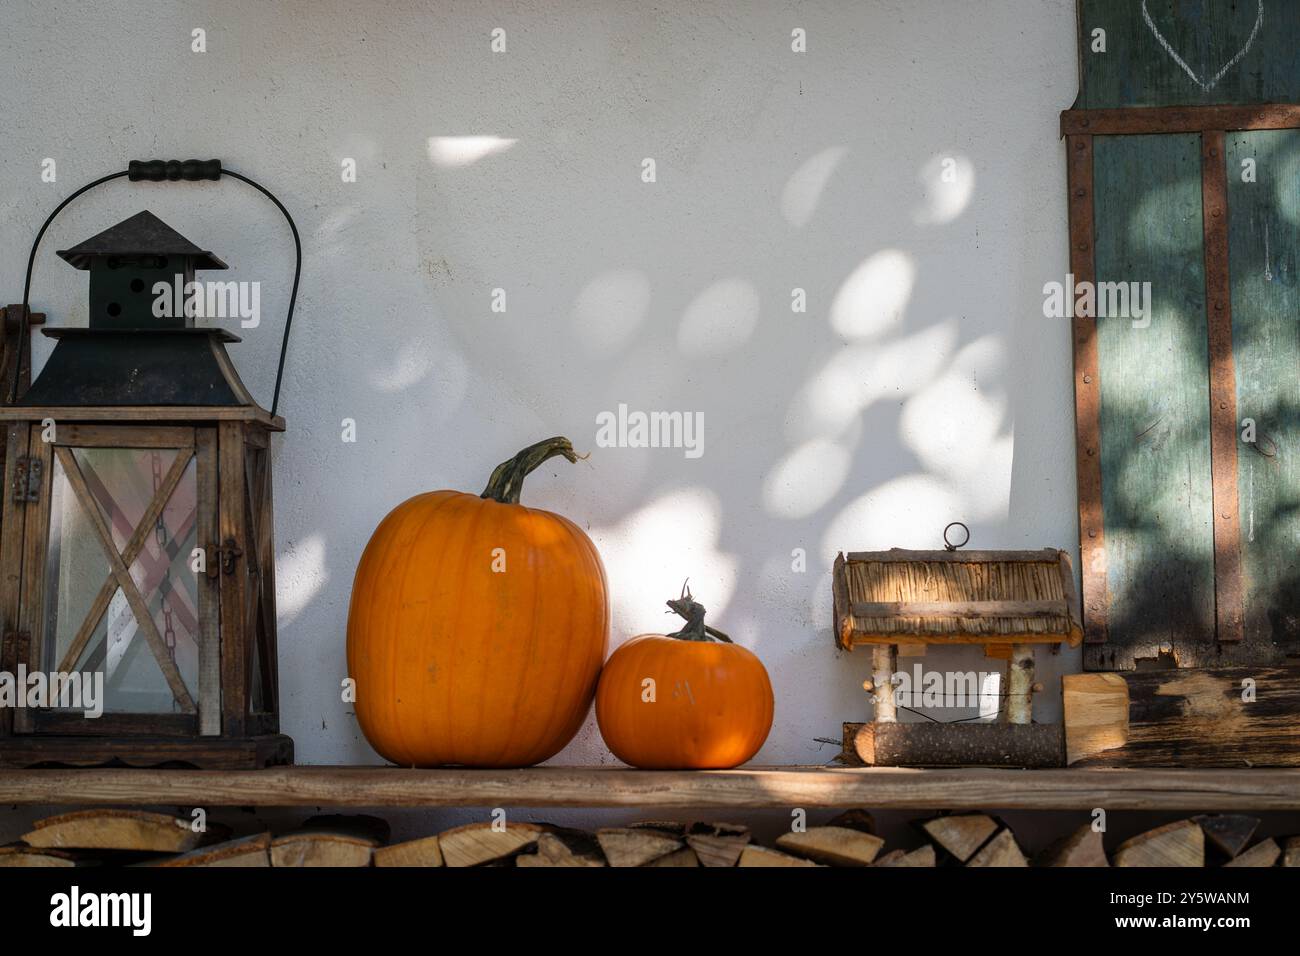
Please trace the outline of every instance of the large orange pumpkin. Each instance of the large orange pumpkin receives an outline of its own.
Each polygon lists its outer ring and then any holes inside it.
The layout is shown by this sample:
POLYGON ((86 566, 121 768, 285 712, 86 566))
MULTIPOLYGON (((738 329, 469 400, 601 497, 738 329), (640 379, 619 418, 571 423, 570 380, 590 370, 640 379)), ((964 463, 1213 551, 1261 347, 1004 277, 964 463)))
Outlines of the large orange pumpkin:
POLYGON ((754 654, 703 622, 705 609, 687 593, 667 605, 688 620, 686 627, 672 635, 646 634, 632 638, 612 653, 601 674, 596 699, 597 724, 608 747, 624 763, 646 769, 710 769, 734 767, 751 759, 765 741, 771 726, 774 706, 772 687, 764 666, 754 654))
POLYGON ((482 767, 528 766, 553 756, 573 738, 588 713, 607 646, 608 600, 604 568, 593 544, 580 528, 564 517, 518 504, 523 477, 553 455, 577 460, 569 440, 557 437, 531 446, 497 468, 481 496, 446 490, 417 495, 395 508, 378 527, 364 551, 356 573, 348 619, 348 672, 355 681, 357 720, 377 753, 401 766, 460 765, 482 767))

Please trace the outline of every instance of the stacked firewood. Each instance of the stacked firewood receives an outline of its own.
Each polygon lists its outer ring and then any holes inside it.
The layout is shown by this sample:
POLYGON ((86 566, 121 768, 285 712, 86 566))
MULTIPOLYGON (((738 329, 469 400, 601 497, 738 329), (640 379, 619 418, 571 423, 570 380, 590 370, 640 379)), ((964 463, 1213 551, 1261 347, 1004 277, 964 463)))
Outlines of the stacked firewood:
POLYGON ((985 813, 947 814, 915 821, 920 845, 887 849, 868 812, 851 809, 824 825, 803 827, 778 837, 772 846, 759 845, 742 824, 647 822, 589 832, 544 824, 500 821, 468 824, 415 840, 391 844, 387 822, 367 816, 314 816, 293 832, 233 837, 229 830, 212 824, 198 831, 191 821, 158 813, 129 810, 87 810, 42 819, 18 844, 0 847, 0 867, 104 865, 162 866, 347 867, 506 866, 529 867, 735 867, 923 867, 946 866, 989 867, 1300 866, 1300 837, 1253 840, 1260 820, 1240 814, 1203 815, 1165 825, 1123 841, 1108 855, 1101 834, 1086 824, 1030 859, 1006 823, 985 813))

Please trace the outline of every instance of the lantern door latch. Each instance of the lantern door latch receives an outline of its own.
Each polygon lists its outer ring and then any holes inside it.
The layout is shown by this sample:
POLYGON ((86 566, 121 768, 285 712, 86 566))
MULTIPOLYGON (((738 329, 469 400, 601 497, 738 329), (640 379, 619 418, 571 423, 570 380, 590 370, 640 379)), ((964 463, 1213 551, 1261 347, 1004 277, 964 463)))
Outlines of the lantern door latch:
POLYGON ((220 574, 230 575, 234 573, 236 563, 243 554, 236 541, 232 538, 227 538, 220 546, 214 549, 209 549, 209 556, 206 566, 206 575, 210 578, 215 578, 220 574))
POLYGON ((20 457, 15 460, 15 469, 13 483, 13 500, 17 503, 34 503, 39 501, 43 472, 43 463, 41 459, 32 457, 20 457))

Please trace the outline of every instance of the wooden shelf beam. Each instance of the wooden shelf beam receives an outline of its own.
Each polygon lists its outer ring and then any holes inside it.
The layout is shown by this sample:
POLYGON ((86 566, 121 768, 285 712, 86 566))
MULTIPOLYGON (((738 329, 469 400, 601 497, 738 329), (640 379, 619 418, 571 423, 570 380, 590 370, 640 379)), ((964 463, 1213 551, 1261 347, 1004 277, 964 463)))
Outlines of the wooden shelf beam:
POLYGON ((206 771, 121 769, 0 771, 0 805, 75 805, 418 807, 831 808, 1092 810, 1259 811, 1300 810, 1300 770, 1058 769, 1036 770, 787 767, 708 771, 644 771, 624 768, 550 767, 504 770, 299 766, 247 771, 206 771))

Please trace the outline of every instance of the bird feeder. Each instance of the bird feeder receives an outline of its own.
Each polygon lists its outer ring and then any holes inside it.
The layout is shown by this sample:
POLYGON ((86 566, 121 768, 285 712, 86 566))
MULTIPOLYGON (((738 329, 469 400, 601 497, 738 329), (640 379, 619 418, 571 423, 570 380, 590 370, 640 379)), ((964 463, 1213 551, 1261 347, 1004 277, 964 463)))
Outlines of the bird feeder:
MULTIPOLYGON (((89 276, 88 326, 44 329, 57 343, 39 376, 24 393, 0 406, 5 446, 3 508, 0 512, 0 704, 0 766, 106 765, 248 768, 292 762, 292 740, 279 733, 270 436, 285 429, 283 419, 257 404, 241 381, 225 348, 240 339, 224 329, 198 326, 189 302, 197 272, 226 269, 223 261, 145 210, 57 255, 89 276), (159 307, 160 283, 179 290, 181 309, 159 307)), ((151 161, 99 180, 217 179, 223 174, 218 161, 151 161)))
POLYGON ((834 627, 838 646, 847 651, 864 645, 872 650, 872 677, 863 685, 872 695, 874 714, 871 723, 845 723, 845 751, 868 765, 921 766, 968 765, 1003 766, 1063 766, 1063 727, 1032 723, 1032 695, 1042 687, 1034 682, 1035 649, 1081 643, 1082 627, 1071 563, 1065 551, 965 551, 951 544, 944 551, 894 550, 839 554, 833 566, 834 627), (996 721, 900 722, 897 692, 899 646, 918 656, 933 646, 982 646, 988 658, 1006 660, 1005 694, 996 721))

